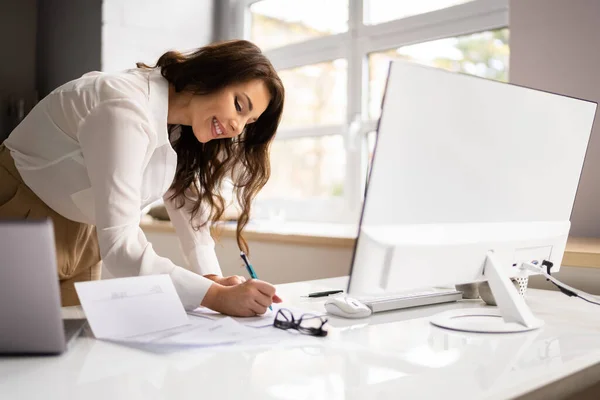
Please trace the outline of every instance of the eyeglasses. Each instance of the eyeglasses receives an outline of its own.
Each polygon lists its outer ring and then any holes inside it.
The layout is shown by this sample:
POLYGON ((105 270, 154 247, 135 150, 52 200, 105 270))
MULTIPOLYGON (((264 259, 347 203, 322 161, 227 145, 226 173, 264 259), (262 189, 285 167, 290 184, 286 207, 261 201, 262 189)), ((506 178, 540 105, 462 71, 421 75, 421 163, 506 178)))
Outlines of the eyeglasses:
POLYGON ((328 321, 326 318, 310 314, 303 314, 299 319, 295 319, 292 312, 287 309, 279 309, 275 317, 273 325, 274 327, 285 330, 294 329, 304 334, 315 336, 323 337, 327 336, 328 331, 323 329, 323 327, 328 321))

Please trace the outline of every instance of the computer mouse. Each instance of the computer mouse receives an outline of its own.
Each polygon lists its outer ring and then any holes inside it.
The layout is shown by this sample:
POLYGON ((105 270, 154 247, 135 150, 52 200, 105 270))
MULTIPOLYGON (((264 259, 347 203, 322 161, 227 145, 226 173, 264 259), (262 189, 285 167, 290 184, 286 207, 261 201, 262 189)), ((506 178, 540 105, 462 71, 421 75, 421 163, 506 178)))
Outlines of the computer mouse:
POLYGON ((327 299, 324 305, 326 310, 330 314, 346 318, 364 318, 369 316, 372 314, 372 310, 364 304, 353 298, 344 296, 340 296, 336 297, 332 297, 327 299))

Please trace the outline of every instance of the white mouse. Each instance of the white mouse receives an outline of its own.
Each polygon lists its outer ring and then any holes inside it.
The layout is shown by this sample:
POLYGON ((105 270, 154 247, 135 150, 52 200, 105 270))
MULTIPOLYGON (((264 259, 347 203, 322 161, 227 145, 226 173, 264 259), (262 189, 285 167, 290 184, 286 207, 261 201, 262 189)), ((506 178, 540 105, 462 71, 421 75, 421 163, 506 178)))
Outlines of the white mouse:
POLYGON ((328 313, 334 315, 346 318, 364 318, 371 315, 372 311, 369 307, 353 298, 341 296, 336 297, 331 297, 327 299, 324 305, 328 313))

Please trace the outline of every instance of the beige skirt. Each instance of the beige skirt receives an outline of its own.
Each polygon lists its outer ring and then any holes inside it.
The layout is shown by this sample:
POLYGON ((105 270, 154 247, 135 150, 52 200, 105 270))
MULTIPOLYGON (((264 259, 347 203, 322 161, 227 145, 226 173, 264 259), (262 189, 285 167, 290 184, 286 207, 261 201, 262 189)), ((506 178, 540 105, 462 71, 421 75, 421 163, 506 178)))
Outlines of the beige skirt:
POLYGON ((44 219, 49 218, 53 221, 57 259, 57 277, 60 283, 62 306, 80 305, 79 300, 74 288, 74 282, 94 280, 99 279, 101 271, 100 254, 95 226, 70 220, 57 213, 45 204, 23 181, 15 165, 10 152, 4 145, 0 145, 0 219, 44 219))

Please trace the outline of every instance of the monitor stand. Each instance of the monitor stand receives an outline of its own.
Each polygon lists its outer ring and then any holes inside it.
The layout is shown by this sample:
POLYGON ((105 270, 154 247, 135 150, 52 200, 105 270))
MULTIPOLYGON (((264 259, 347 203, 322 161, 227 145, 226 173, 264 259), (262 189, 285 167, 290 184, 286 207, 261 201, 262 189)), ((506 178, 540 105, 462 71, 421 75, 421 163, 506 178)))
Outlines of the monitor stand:
POLYGON ((534 316, 523 298, 517 291, 506 272, 502 267, 493 251, 488 251, 484 268, 484 275, 487 279, 497 304, 497 308, 486 307, 469 309, 458 309, 441 313, 432 317, 431 323, 437 326, 460 331, 486 333, 508 333, 530 331, 541 327, 545 323, 534 316))

